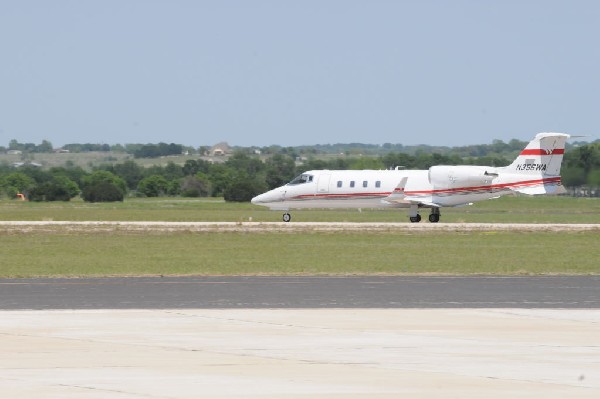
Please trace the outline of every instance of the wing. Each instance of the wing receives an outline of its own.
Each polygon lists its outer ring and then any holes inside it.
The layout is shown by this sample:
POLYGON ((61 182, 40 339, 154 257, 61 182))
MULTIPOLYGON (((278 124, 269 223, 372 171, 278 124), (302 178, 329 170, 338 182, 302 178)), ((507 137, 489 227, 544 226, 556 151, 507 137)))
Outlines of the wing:
POLYGON ((403 177, 390 195, 382 199, 382 201, 392 204, 407 203, 410 203, 404 200, 405 197, 404 192, 405 186, 408 180, 408 177, 403 177))
POLYGON ((393 204, 416 205, 420 205, 426 207, 440 207, 440 205, 427 200, 424 198, 419 198, 407 196, 405 194, 405 188, 408 181, 408 177, 403 177, 390 195, 382 200, 387 203, 393 204))

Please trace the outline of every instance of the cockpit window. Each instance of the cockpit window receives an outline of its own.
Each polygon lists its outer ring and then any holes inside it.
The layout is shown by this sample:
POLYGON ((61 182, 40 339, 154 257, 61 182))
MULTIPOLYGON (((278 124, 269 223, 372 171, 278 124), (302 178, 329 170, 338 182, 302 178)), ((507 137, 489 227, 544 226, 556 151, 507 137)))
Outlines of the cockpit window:
POLYGON ((307 183, 313 181, 313 175, 305 174, 301 174, 288 183, 288 185, 295 185, 307 183))

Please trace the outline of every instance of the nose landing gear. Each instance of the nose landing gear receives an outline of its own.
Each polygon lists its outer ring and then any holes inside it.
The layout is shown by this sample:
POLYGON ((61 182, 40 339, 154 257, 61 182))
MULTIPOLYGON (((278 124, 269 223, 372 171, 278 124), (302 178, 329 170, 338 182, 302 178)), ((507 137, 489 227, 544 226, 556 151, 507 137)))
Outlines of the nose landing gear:
POLYGON ((421 221, 421 216, 422 215, 418 214, 415 216, 410 216, 409 219, 411 223, 417 223, 421 221))
POLYGON ((291 215, 287 212, 283 214, 283 221, 286 222, 286 223, 291 221, 291 215))

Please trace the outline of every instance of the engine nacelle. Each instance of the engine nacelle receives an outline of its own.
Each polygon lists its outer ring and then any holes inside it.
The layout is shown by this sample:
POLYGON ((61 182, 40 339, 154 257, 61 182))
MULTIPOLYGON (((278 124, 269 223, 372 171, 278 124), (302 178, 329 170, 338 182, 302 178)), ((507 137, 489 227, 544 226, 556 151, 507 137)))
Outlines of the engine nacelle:
POLYGON ((429 181, 432 186, 437 189, 461 187, 465 187, 482 186, 491 184, 492 180, 498 176, 497 171, 493 168, 481 166, 476 166, 463 165, 459 166, 434 166, 429 169, 429 181))

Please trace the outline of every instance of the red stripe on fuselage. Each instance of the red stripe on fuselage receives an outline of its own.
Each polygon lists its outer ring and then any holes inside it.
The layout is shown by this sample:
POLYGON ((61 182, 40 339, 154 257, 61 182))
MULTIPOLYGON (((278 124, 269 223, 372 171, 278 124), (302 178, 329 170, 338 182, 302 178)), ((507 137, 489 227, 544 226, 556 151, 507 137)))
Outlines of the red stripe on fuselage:
POLYGON ((540 149, 525 149, 519 154, 522 155, 537 155, 544 156, 557 155, 564 154, 564 149, 554 149, 550 150, 540 149))
POLYGON ((451 193, 455 193, 469 191, 489 190, 525 186, 533 186, 541 184, 560 183, 562 178, 558 177, 552 177, 554 178, 541 179, 508 183, 483 186, 461 187, 445 189, 433 190, 411 191, 404 191, 407 196, 415 195, 451 193))

